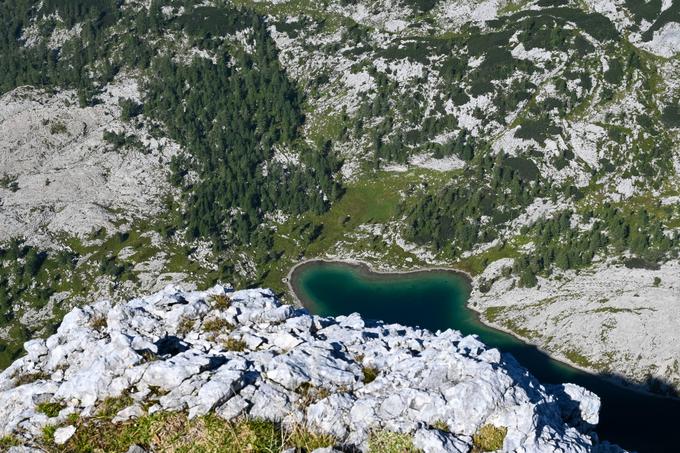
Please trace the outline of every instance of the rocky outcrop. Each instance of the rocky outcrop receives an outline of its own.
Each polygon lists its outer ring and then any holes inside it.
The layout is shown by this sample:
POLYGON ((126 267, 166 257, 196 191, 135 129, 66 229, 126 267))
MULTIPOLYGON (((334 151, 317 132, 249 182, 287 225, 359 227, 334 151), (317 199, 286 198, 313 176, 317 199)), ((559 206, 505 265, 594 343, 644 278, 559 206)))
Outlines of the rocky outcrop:
POLYGON ((27 355, 15 362, 0 375, 0 435, 15 435, 32 445, 47 425, 58 425, 53 441, 66 443, 75 430, 68 424, 69 414, 92 415, 104 399, 128 394, 135 403, 117 413, 116 420, 139 417, 146 411, 186 411, 191 418, 214 411, 226 420, 245 415, 279 421, 283 426, 304 424, 309 428, 334 435, 344 445, 366 449, 371 430, 384 429, 412 434, 416 446, 427 452, 468 452, 480 427, 491 425, 507 430, 502 450, 533 452, 560 451, 578 452, 619 450, 607 444, 599 444, 591 431, 598 421, 599 397, 573 384, 545 388, 512 358, 486 346, 475 338, 450 330, 436 333, 408 327, 364 321, 359 315, 324 318, 308 314, 305 310, 279 304, 271 290, 234 291, 217 285, 207 292, 182 292, 171 286, 154 295, 113 306, 107 300, 70 311, 55 334, 46 340, 32 340, 25 344, 27 355), (51 418, 37 410, 38 403, 61 402, 61 412, 51 418))

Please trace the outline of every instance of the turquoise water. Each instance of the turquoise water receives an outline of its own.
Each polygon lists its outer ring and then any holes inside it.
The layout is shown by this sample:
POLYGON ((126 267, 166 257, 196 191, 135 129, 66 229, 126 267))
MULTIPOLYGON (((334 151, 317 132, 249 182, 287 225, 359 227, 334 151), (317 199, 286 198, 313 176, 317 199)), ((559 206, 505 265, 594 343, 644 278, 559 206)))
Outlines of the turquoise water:
POLYGON ((359 312, 365 318, 422 327, 435 331, 453 328, 465 334, 477 334, 484 343, 506 353, 510 353, 544 383, 574 382, 598 394, 602 400, 600 423, 597 430, 600 437, 630 449, 642 452, 680 452, 680 440, 674 437, 680 414, 680 400, 658 397, 625 389, 598 376, 586 373, 554 360, 536 348, 500 331, 487 327, 479 321, 476 313, 465 306, 469 293, 469 284, 463 276, 448 271, 432 271, 409 274, 376 274, 359 267, 341 263, 310 262, 298 267, 291 277, 291 283, 297 295, 308 309, 313 313, 325 316, 332 316, 359 312))

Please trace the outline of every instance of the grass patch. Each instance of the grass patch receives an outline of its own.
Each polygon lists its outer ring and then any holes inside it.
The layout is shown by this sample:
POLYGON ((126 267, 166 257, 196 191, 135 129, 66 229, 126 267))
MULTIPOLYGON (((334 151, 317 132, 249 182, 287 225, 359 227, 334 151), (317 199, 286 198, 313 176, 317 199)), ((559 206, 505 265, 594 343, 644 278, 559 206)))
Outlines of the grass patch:
POLYGON ((110 419, 116 415, 123 409, 133 404, 133 400, 129 395, 125 395, 118 397, 111 397, 104 400, 100 405, 97 410, 97 418, 110 419))
POLYGON ((484 315, 487 320, 492 323, 497 322, 501 314, 506 308, 507 307, 500 306, 496 306, 494 307, 490 307, 485 310, 484 315))
POLYGON ((21 445, 21 443, 16 437, 12 436, 2 436, 4 437, 0 437, 0 451, 5 451, 9 450, 10 447, 19 446, 21 445))
POLYGON ((588 368, 592 368, 594 364, 586 357, 578 352, 574 350, 568 350, 564 352, 565 357, 571 362, 577 365, 588 368))
POLYGON ((514 320, 508 319, 503 322, 503 326, 516 334, 521 337, 529 339, 536 338, 540 336, 538 332, 521 326, 527 319, 523 319, 521 323, 514 320))
MULTIPOLYGON (((459 260, 454 266, 473 275, 478 275, 482 273, 488 264, 503 258, 516 258, 520 256, 520 254, 514 245, 506 244, 505 245, 493 247, 481 253, 459 260)), ((514 239, 516 242, 517 238, 514 239)))
POLYGON ((19 386, 28 384, 33 383, 40 380, 44 380, 49 379, 50 375, 44 372, 36 372, 34 373, 26 373, 15 375, 13 379, 16 385, 19 386))
POLYGON ((258 419, 242 419, 235 421, 226 421, 213 414, 208 415, 189 420, 186 414, 174 412, 162 412, 151 415, 147 415, 135 420, 114 424, 107 418, 96 418, 78 421, 75 435, 63 446, 57 447, 52 444, 53 432, 45 434, 45 443, 48 451, 58 451, 66 453, 73 453, 103 451, 125 451, 132 445, 139 445, 150 451, 215 453, 222 452, 252 452, 275 453, 291 448, 297 451, 311 451, 317 448, 330 447, 337 445, 337 440, 330 435, 315 433, 302 426, 297 426, 290 430, 285 430, 274 422, 258 419))
POLYGON ((56 121, 57 122, 52 122, 50 125, 50 134, 53 135, 63 134, 67 133, 67 129, 66 125, 62 122, 56 121))
POLYGON ((226 294, 215 294, 210 297, 210 302, 213 308, 219 310, 223 311, 229 308, 231 304, 231 298, 226 294))
POLYGON ((211 332, 215 333, 223 331, 228 331, 232 330, 233 326, 226 320, 222 318, 211 318, 203 322, 203 330, 207 332, 211 332))
POLYGON ((195 322, 194 320, 186 317, 183 317, 179 322, 177 328, 177 333, 183 336, 187 335, 194 328, 195 322))
POLYGON ((498 427, 488 424, 481 427, 473 436, 473 447, 472 452, 489 452, 499 450, 503 447, 504 440, 507 433, 507 427, 498 427))
POLYGON ((58 416, 60 411, 66 406, 61 403, 53 402, 44 402, 46 403, 41 403, 36 406, 36 411, 46 415, 51 418, 58 416))
POLYGON ((90 326, 93 330, 100 331, 106 329, 107 325, 107 318, 104 316, 100 314, 93 316, 90 321, 90 326))
POLYGON ((450 432, 448 425, 445 421, 441 420, 437 420, 432 424, 432 428, 436 429, 443 432, 450 432))
POLYGON ((418 451, 414 446, 412 437, 408 434, 384 430, 372 432, 369 438, 368 447, 368 451, 372 453, 414 453, 418 451))

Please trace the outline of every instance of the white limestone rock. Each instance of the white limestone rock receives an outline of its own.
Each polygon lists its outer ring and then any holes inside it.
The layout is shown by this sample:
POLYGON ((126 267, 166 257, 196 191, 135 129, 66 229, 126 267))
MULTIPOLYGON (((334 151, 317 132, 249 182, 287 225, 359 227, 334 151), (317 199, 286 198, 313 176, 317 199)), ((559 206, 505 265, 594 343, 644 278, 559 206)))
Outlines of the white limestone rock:
POLYGON ((453 436, 437 430, 421 429, 415 433, 414 440, 414 446, 426 453, 437 453, 442 451, 460 453, 467 453, 469 450, 469 445, 467 442, 460 440, 453 436))
POLYGON ((74 435, 76 431, 76 426, 70 425, 65 427, 61 427, 55 430, 54 435, 54 440, 55 444, 60 445, 64 444, 74 435))
POLYGON ((330 318, 313 317, 303 310, 280 305, 270 290, 233 291, 219 286, 204 292, 185 292, 171 286, 155 294, 112 307, 106 302, 71 310, 56 333, 45 341, 35 340, 26 343, 27 354, 0 374, 0 435, 21 435, 29 445, 39 439, 44 425, 57 423, 56 440, 66 443, 76 430, 74 426, 61 426, 67 414, 93 415, 104 399, 129 393, 135 402, 115 415, 116 422, 138 417, 160 411, 186 411, 191 418, 212 412, 226 419, 244 416, 273 420, 288 426, 301 423, 313 430, 334 435, 342 443, 366 451, 371 431, 384 429, 411 434, 417 447, 427 451, 469 451, 472 435, 486 423, 507 427, 504 450, 532 452, 555 451, 588 452, 602 445, 590 433, 598 420, 599 398, 574 384, 543 387, 510 357, 488 348, 475 337, 450 330, 434 334, 422 329, 366 322, 358 315, 330 318), (250 339, 243 350, 231 351, 222 342, 223 336, 200 331, 206 319, 232 319, 231 337, 250 339), (35 410, 37 403, 57 402, 65 406, 58 417, 51 419, 35 410), (210 294, 228 292, 232 301, 226 310, 211 308, 210 294), (107 317, 107 330, 98 332, 90 324, 94 315, 107 317), (364 366, 377 369, 377 377, 371 382, 364 382, 364 366), (18 386, 17 376, 36 375, 36 381, 18 386), (451 433, 429 429, 435 422, 445 422, 451 433))

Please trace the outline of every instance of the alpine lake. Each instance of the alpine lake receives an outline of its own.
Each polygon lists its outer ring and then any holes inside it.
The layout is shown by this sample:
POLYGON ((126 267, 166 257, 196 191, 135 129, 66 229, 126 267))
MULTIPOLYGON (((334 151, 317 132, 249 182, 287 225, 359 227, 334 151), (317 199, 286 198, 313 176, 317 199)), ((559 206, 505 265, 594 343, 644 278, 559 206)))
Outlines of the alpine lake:
POLYGON ((371 271, 367 266, 347 263, 311 260, 297 266, 291 271, 289 283, 296 296, 311 313, 323 316, 334 316, 361 313, 362 318, 425 328, 432 331, 454 329, 464 334, 474 334, 488 346, 513 355, 518 361, 543 383, 561 383, 570 382, 583 386, 600 396, 602 405, 597 433, 599 437, 628 449, 644 453, 669 452, 680 452, 680 442, 674 435, 680 414, 680 400, 646 393, 627 388, 601 376, 585 372, 553 359, 537 348, 509 334, 487 326, 480 321, 477 313, 465 305, 471 291, 468 276, 452 270, 427 270, 404 273, 379 273, 371 271))

